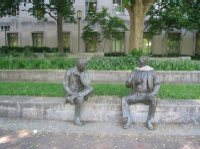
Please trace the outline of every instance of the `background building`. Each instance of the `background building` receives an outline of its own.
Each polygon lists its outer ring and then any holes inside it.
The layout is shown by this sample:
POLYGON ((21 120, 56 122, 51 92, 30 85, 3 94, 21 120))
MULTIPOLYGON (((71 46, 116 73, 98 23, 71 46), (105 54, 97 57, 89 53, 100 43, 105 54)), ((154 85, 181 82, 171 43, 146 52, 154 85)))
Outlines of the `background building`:
MULTIPOLYGON (((9 31, 1 31, 0 38, 0 46, 6 45, 11 46, 26 46, 26 45, 39 47, 44 46, 53 48, 57 46, 57 34, 56 23, 50 16, 47 22, 39 21, 27 12, 23 11, 19 11, 16 15, 0 18, 0 26, 10 26, 9 31)), ((196 53, 200 54, 200 34, 188 32, 187 31, 186 35, 184 30, 172 30, 166 35, 164 31, 159 35, 155 35, 153 36, 147 32, 144 33, 144 39, 143 44, 144 48, 150 49, 154 55, 161 55, 166 53, 170 54, 185 55, 193 55, 196 53)), ((129 16, 127 11, 121 7, 122 5, 122 0, 75 0, 74 4, 75 12, 82 10, 83 14, 80 24, 81 33, 83 28, 86 23, 84 19, 86 15, 91 8, 95 8, 99 10, 103 7, 108 8, 108 12, 113 15, 115 15, 125 20, 128 27, 129 25, 129 16)), ((64 34, 63 42, 65 48, 69 48, 72 53, 78 53, 78 24, 69 24, 63 23, 63 36, 64 34)), ((117 52, 123 52, 127 53, 129 38, 129 31, 120 33, 124 36, 122 40, 113 39, 108 41, 105 47, 104 53, 117 52)), ((102 52, 102 45, 95 42, 95 38, 89 49, 82 39, 80 39, 80 52, 102 52)), ((23 2, 19 8, 27 8, 31 7, 30 0, 26 0, 26 7, 23 2)), ((48 0, 44 1, 48 3, 48 0)), ((95 30, 98 31, 98 28, 95 30)))

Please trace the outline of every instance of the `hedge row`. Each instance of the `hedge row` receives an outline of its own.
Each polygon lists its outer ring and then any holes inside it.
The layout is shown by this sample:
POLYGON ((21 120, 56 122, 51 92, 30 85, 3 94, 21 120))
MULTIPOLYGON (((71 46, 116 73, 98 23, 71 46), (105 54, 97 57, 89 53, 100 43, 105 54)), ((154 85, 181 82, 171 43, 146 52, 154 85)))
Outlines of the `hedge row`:
MULTIPOLYGON (((77 60, 74 58, 58 57, 42 58, 38 58, 14 57, 10 56, 12 57, 0 57, 0 69, 66 69, 72 67, 76 64, 77 60)), ((135 57, 128 55, 130 56, 118 57, 112 57, 94 58, 88 61, 88 69, 93 70, 131 70, 135 67, 137 67, 137 57, 135 57)), ((200 70, 200 61, 194 60, 165 60, 149 60, 149 65, 153 67, 157 70, 191 70, 200 70)))
MULTIPOLYGON (((1 47, 0 48, 0 56, 6 56, 10 55, 15 56, 21 56, 19 55, 24 54, 26 56, 31 56, 33 52, 34 53, 45 53, 45 52, 47 53, 58 52, 58 48, 42 47, 27 46, 23 47, 13 47, 7 46, 3 46, 1 47)), ((64 48, 64 51, 67 52, 70 50, 68 48, 64 48)))
POLYGON ((61 57, 43 58, 30 58, 22 57, 18 58, 14 57, 8 57, 4 58, 0 58, 0 69, 63 69, 73 67, 76 63, 76 59, 73 59, 61 57))

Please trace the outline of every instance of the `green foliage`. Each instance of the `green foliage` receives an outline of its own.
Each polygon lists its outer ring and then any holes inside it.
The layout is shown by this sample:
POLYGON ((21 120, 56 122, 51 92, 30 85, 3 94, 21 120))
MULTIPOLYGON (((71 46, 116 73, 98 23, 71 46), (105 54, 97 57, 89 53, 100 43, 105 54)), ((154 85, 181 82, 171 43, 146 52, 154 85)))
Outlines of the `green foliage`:
POLYGON ((194 60, 150 60, 149 63, 149 65, 153 67, 157 70, 164 70, 168 71, 169 70, 182 71, 186 70, 195 71, 200 70, 200 61, 194 60))
POLYGON ((113 52, 109 53, 104 53, 104 56, 107 57, 111 57, 115 56, 116 57, 125 56, 127 55, 123 52, 113 52))
POLYGON ((166 1, 168 2, 157 3, 153 6, 149 12, 150 18, 148 22, 149 31, 154 33, 156 34, 160 34, 162 30, 164 30, 168 31, 171 29, 176 29, 178 30, 183 29, 183 28, 191 31, 200 29, 200 4, 197 2, 190 2, 186 1, 180 2, 172 2, 166 1))
MULTIPOLYGON (((49 3, 47 3, 42 0, 32 0, 32 7, 28 7, 23 10, 23 11, 27 11, 32 15, 38 19, 41 20, 47 20, 47 15, 45 14, 51 15, 49 16, 55 19, 55 20, 57 19, 56 17, 58 13, 62 15, 65 21, 70 23, 75 22, 74 13, 75 15, 74 11, 73 4, 71 0, 50 0, 49 3)), ((2 0, 0 4, 0 17, 9 15, 13 15, 13 12, 18 11, 20 7, 19 6, 19 5, 24 3, 24 0, 2 0)))
POLYGON ((135 57, 128 55, 129 56, 121 57, 109 57, 99 58, 95 58, 91 59, 88 63, 88 68, 94 70, 130 70, 137 66, 137 59, 135 57))
POLYGON ((57 15, 58 13, 62 16, 65 21, 66 22, 70 23, 74 23, 75 21, 74 14, 75 14, 72 1, 70 0, 50 0, 49 3, 45 3, 44 1, 37 0, 33 0, 33 7, 29 8, 28 11, 29 12, 35 17, 40 20, 47 20, 47 14, 54 19, 57 20, 57 15))
MULTIPOLYGON (((66 69, 75 66, 77 61, 75 58, 57 57, 52 57, 50 56, 41 58, 27 57, 16 57, 10 56, 8 57, 0 57, 0 69, 66 69)), ((88 61, 88 65, 87 66, 89 70, 133 70, 137 65, 138 60, 140 52, 139 54, 134 56, 130 55, 118 57, 113 57, 93 58, 88 61)), ((200 70, 200 61, 196 60, 172 60, 154 59, 150 59, 148 64, 157 70, 163 70, 168 71, 172 70, 179 71, 185 70, 186 71, 196 71, 200 70)))
POLYGON ((6 16, 9 15, 16 15, 16 12, 19 12, 19 8, 23 8, 23 11, 27 11, 28 12, 33 16, 39 20, 48 21, 46 20, 50 17, 49 16, 54 19, 57 23, 58 27, 60 30, 59 32, 57 29, 58 34, 58 38, 59 36, 61 38, 58 42, 58 46, 60 52, 63 52, 63 47, 62 43, 59 42, 63 40, 62 38, 63 38, 61 34, 62 34, 62 24, 63 20, 68 23, 75 23, 76 21, 74 17, 75 12, 74 11, 73 4, 71 0, 51 0, 47 3, 46 1, 42 0, 32 0, 31 3, 32 3, 31 7, 20 7, 20 4, 26 4, 26 1, 22 0, 2 0, 0 3, 0 17, 6 16))
POLYGON ((131 50, 131 53, 129 53, 133 56, 137 57, 138 58, 142 56, 150 56, 151 54, 151 50, 147 49, 142 49, 138 48, 140 49, 135 49, 131 50))
POLYGON ((16 15, 16 14, 19 9, 19 5, 21 1, 22 0, 1 0, 0 5, 0 17, 3 17, 9 15, 16 15))
POLYGON ((106 40, 113 38, 119 39, 119 41, 123 37, 121 33, 119 32, 123 32, 128 29, 127 28, 123 20, 115 16, 114 17, 110 15, 107 11, 107 10, 108 9, 103 7, 101 11, 98 12, 94 9, 90 10, 85 19, 87 21, 87 25, 83 28, 83 31, 82 38, 87 44, 93 42, 98 42, 98 43, 104 40, 103 51, 104 51, 106 40), (96 32, 95 33, 94 28, 99 25, 101 29, 100 32, 96 32), (97 41, 92 41, 95 39, 97 41), (95 38, 92 37, 96 36, 95 37, 95 38))
POLYGON ((93 44, 91 43, 97 43, 101 42, 100 35, 100 33, 96 32, 94 32, 91 26, 88 25, 83 28, 82 38, 85 42, 85 44, 89 45, 89 46, 93 44))
MULTIPOLYGON (((0 47, 0 56, 7 56, 11 55, 15 57, 20 56, 34 56, 34 53, 47 53, 58 52, 58 49, 57 48, 41 47, 26 46, 24 47, 13 47, 7 46, 4 46, 0 47)), ((68 49, 65 49, 65 51, 68 51, 68 49)))
POLYGON ((0 94, 3 95, 15 95, 32 96, 54 96, 52 97, 59 96, 64 96, 63 89, 61 84, 53 83, 49 83, 27 82, 20 82, 16 83, 6 82, 0 82, 0 94))
POLYGON ((9 56, 11 57, 0 58, 0 69, 65 69, 73 67, 75 65, 76 65, 77 60, 76 59, 61 57, 57 57, 41 58, 37 58, 29 57, 31 58, 19 57, 15 57, 9 56))

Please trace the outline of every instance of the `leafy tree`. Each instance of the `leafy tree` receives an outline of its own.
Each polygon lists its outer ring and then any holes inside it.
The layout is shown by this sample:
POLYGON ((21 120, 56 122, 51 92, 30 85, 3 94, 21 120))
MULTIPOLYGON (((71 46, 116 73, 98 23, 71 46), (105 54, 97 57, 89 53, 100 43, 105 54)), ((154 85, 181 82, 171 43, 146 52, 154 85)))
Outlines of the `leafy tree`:
POLYGON ((85 42, 93 42, 88 40, 91 39, 95 39, 90 37, 92 36, 96 36, 97 41, 100 42, 103 40, 103 46, 102 51, 104 51, 107 40, 114 38, 121 39, 122 39, 123 36, 122 35, 120 32, 127 30, 127 28, 123 20, 115 16, 114 17, 110 15, 107 11, 107 8, 102 8, 102 10, 98 12, 95 10, 91 10, 90 13, 88 13, 85 19, 87 21, 87 25, 83 28, 83 33, 82 37, 85 42), (101 30, 100 33, 98 33, 94 32, 94 28, 97 26, 99 26, 101 30))
POLYGON ((68 23, 75 23, 74 12, 73 4, 71 0, 50 0, 49 3, 44 3, 44 1, 40 0, 33 0, 33 6, 32 8, 28 10, 33 16, 39 19, 43 19, 45 20, 49 19, 47 18, 48 15, 55 20, 57 23, 57 32, 58 48, 60 52, 64 52, 63 49, 63 20, 68 23), (49 14, 47 15, 45 14, 49 14))
MULTIPOLYGON (((148 12, 153 5, 157 3, 159 7, 154 7, 155 9, 153 10, 155 10, 151 15, 155 16, 158 12, 161 12, 165 10, 169 6, 173 6, 174 4, 178 4, 183 5, 183 3, 188 5, 187 9, 188 8, 193 8, 188 10, 192 11, 190 13, 191 18, 194 23, 193 25, 196 26, 195 23, 195 19, 199 19, 196 14, 199 9, 199 4, 198 0, 123 0, 124 7, 126 8, 129 14, 130 18, 130 29, 129 46, 129 50, 138 49, 142 48, 144 24, 145 18, 148 14, 149 16, 148 12), (195 16, 191 16, 193 15, 195 15, 195 16)), ((181 16, 178 9, 174 8, 173 8, 170 15, 177 15, 178 12, 178 16, 176 16, 170 21, 176 20, 174 24, 178 22, 178 25, 175 26, 177 26, 185 24, 184 16, 181 16)), ((160 26, 164 25, 159 23, 164 23, 157 20, 153 20, 155 21, 151 23, 158 24, 162 25, 160 26)), ((170 24, 169 22, 168 26, 170 24)))
POLYGON ((17 9, 20 7, 18 7, 20 3, 20 1, 15 0, 17 1, 11 0, 1 0, 0 5, 0 17, 3 17, 9 15, 16 15, 16 12, 20 10, 17 9))
POLYGON ((200 29, 200 4, 196 2, 192 3, 187 1, 180 3, 173 2, 167 3, 158 3, 154 5, 149 13, 150 17, 148 21, 148 30, 154 33, 161 33, 162 30, 165 30, 167 34, 167 32, 172 29, 176 29, 178 30, 183 29, 191 31, 200 29))
MULTIPOLYGON (((45 3, 44 0, 31 0, 32 6, 33 7, 22 10, 24 11, 28 11, 31 15, 35 17, 39 20, 43 20, 46 21, 49 17, 49 16, 54 19, 57 23, 57 34, 58 44, 58 48, 60 52, 63 52, 63 28, 62 26, 63 20, 68 23, 75 23, 74 12, 73 4, 71 0, 50 0, 49 3, 45 3)), ((13 9, 15 8, 19 8, 19 5, 25 2, 22 0, 2 0, 4 1, 0 3, 0 17, 12 14, 13 9)))
POLYGON ((177 2, 169 2, 157 3, 153 6, 149 12, 150 17, 148 21, 147 29, 151 32, 155 34, 160 34, 162 30, 165 30, 165 35, 163 39, 164 40, 168 36, 166 36, 169 31, 175 29, 179 30, 183 29, 185 30, 185 34, 184 35, 188 32, 186 31, 197 31, 197 33, 200 29, 200 3, 194 1, 186 0, 187 1, 177 2))

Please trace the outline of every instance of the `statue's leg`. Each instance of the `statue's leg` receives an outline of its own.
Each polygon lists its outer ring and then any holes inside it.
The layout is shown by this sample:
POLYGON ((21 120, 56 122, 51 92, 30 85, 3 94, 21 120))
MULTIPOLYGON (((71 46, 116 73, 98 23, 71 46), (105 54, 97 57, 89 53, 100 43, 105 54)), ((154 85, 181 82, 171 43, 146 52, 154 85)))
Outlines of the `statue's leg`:
POLYGON ((148 129, 153 130, 154 128, 152 124, 151 119, 154 117, 157 105, 157 99, 156 101, 155 97, 151 97, 153 98, 148 99, 149 103, 149 108, 147 120, 146 122, 147 126, 148 129))
POLYGON ((79 91, 79 96, 85 97, 84 98, 84 100, 88 100, 86 99, 91 95, 93 90, 92 87, 90 87, 86 89, 80 92, 79 91))
POLYGON ((67 95, 68 97, 67 92, 65 86, 65 82, 63 81, 62 85, 63 87, 64 95, 66 99, 66 103, 67 101, 67 95))
POLYGON ((75 114, 74 123, 79 126, 83 125, 83 124, 80 119, 82 109, 83 101, 83 97, 77 97, 75 100, 75 114))
POLYGON ((82 108, 82 106, 85 99, 86 101, 88 97, 92 92, 92 88, 88 88, 88 89, 83 91, 79 93, 77 98, 75 100, 75 124, 80 126, 83 125, 83 124, 80 119, 82 108))
POLYGON ((129 105, 132 104, 134 104, 136 101, 136 96, 134 95, 130 96, 127 96, 122 98, 122 109, 123 121, 124 121, 126 122, 123 127, 125 129, 130 128, 130 126, 132 122, 130 111, 129 105))

